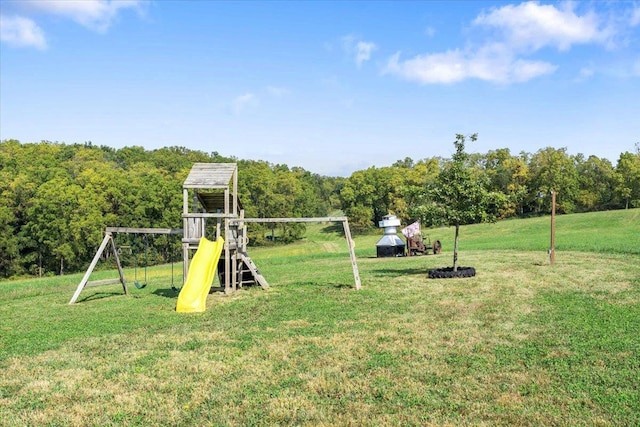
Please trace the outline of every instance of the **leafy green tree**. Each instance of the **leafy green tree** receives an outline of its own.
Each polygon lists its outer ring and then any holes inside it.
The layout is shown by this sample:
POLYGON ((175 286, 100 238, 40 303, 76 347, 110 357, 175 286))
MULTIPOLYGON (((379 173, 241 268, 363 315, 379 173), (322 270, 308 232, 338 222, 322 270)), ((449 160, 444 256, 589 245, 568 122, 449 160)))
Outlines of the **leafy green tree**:
POLYGON ((354 172, 345 182, 340 192, 343 212, 350 218, 350 222, 359 223, 363 226, 361 215, 364 211, 361 207, 367 207, 373 212, 369 220, 369 228, 377 224, 384 215, 391 213, 405 221, 408 217, 408 207, 404 195, 406 191, 407 177, 405 173, 407 170, 405 165, 400 167, 396 166, 380 168, 371 167, 365 170, 354 172))
POLYGON ((577 206, 578 210, 583 212, 604 210, 613 206, 614 196, 614 169, 611 163, 605 159, 601 159, 596 156, 590 156, 585 161, 582 155, 575 156, 576 162, 576 169, 578 174, 579 190, 577 198, 577 206))
POLYGON ((356 205, 352 206, 348 209, 347 213, 351 230, 355 233, 361 233, 371 229, 372 227, 371 219, 373 216, 373 211, 371 207, 362 205, 361 203, 356 205))
POLYGON ((72 218, 79 209, 79 199, 83 190, 77 185, 70 183, 67 178, 57 177, 40 185, 27 210, 31 220, 27 226, 27 231, 37 244, 38 256, 46 270, 56 271, 60 274, 64 274, 66 265, 75 263, 77 255, 81 252, 78 247, 83 244, 72 231, 72 218))
POLYGON ((406 216, 399 218, 405 223, 411 223, 416 219, 411 216, 413 213, 413 207, 420 204, 424 193, 424 189, 434 183, 441 170, 441 165, 445 160, 436 157, 421 160, 416 163, 408 162, 406 158, 403 162, 398 161, 396 164, 403 164, 407 165, 403 172, 405 184, 401 190, 401 195, 406 205, 406 216))
POLYGON ((377 198, 374 174, 376 168, 372 167, 368 169, 354 172, 345 182, 340 194, 342 209, 349 218, 350 223, 361 225, 358 227, 354 226, 354 231, 360 228, 371 228, 375 220, 375 210, 374 206, 377 198), (368 218, 363 218, 364 208, 366 208, 370 214, 368 218))
MULTIPOLYGON (((423 194, 422 203, 414 208, 413 212, 423 223, 430 226, 445 225, 455 227, 455 232, 453 258, 453 270, 457 272, 458 264, 458 246, 460 226, 480 222, 495 221, 500 210, 506 202, 506 197, 501 193, 488 190, 489 182, 485 179, 478 179, 474 174, 469 161, 469 155, 465 151, 466 135, 457 134, 454 143, 456 150, 451 162, 446 165, 433 184, 426 187, 423 194)), ((473 142, 477 141, 477 134, 473 134, 468 137, 473 142)))
POLYGON ((615 184, 615 194, 621 201, 625 209, 632 207, 640 207, 640 145, 637 145, 638 148, 636 153, 626 152, 621 154, 619 158, 616 166, 614 178, 615 184))
MULTIPOLYGON (((514 209, 513 213, 522 215, 524 212, 524 201, 529 188, 529 183, 530 179, 529 174, 529 169, 522 155, 518 157, 512 157, 505 160, 502 166, 504 170, 508 171, 510 178, 505 190, 503 191, 509 198, 508 209, 514 209)), ((506 212, 505 216, 509 216, 510 212, 506 212)))
POLYGON ((528 166, 522 157, 511 156, 509 149, 500 149, 493 151, 489 151, 483 158, 483 169, 486 174, 489 181, 491 190, 501 192, 508 196, 508 202, 503 210, 500 214, 500 217, 504 218, 523 213, 523 207, 524 201, 528 188, 528 166))
POLYGON ((19 253, 19 243, 15 231, 16 226, 14 213, 15 209, 15 199, 16 197, 11 185, 14 177, 17 173, 15 165, 15 159, 12 155, 17 145, 17 141, 5 141, 0 144, 0 277, 9 277, 17 272, 17 260, 19 253))
MULTIPOLYGON (((319 175, 315 175, 299 167, 290 168, 285 165, 275 165, 261 161, 238 161, 238 189, 247 217, 275 218, 280 217, 304 217, 327 216, 331 205, 331 197, 335 197, 335 186, 319 175)), ((250 224, 249 229, 250 243, 255 244, 266 244, 264 233, 270 229, 273 238, 277 229, 280 241, 292 241, 301 237, 306 229, 305 224, 293 223, 271 223, 266 225, 260 224, 250 224)))
MULTIPOLYGON (((11 208, 0 204, 0 276, 5 277, 9 277, 19 271, 16 260, 19 254, 18 237, 13 233, 14 229, 12 225, 12 217, 11 208)), ((1 197, 0 199, 0 203, 4 203, 1 197)))
MULTIPOLYGON (((18 256, 13 263, 13 268, 14 274, 20 274, 25 272, 28 268, 27 266, 33 263, 35 256, 33 250, 35 244, 26 231, 25 228, 31 220, 27 212, 28 206, 37 188, 36 184, 30 179, 25 172, 19 172, 15 170, 12 180, 6 180, 9 183, 7 192, 2 193, 6 195, 7 207, 10 207, 13 220, 7 224, 10 228, 4 230, 13 234, 14 238, 8 238, 8 240, 16 239, 18 247, 18 256)), ((8 247, 12 247, 11 243, 7 242, 8 247)), ((6 254, 11 257, 11 251, 6 254)))
MULTIPOLYGON (((275 185, 273 181, 274 177, 273 170, 267 162, 251 161, 240 161, 238 167, 239 171, 238 188, 239 195, 244 207, 246 216, 261 218, 279 216, 274 214, 273 208, 274 198, 273 190, 275 185)), ((266 242, 264 234, 270 229, 275 234, 275 226, 269 227, 263 224, 250 224, 248 228, 250 243, 260 245, 266 242)))
POLYGON ((15 207, 15 195, 11 188, 12 176, 14 172, 9 164, 9 160, 4 151, 0 147, 0 277, 8 277, 18 272, 19 241, 15 231, 16 226, 14 213, 15 207))
POLYGON ((557 211, 563 213, 572 213, 575 209, 579 186, 578 175, 573 159, 567 154, 566 148, 559 149, 548 147, 537 152, 531 157, 529 165, 531 184, 528 201, 533 206, 540 206, 547 212, 551 212, 551 202, 549 197, 539 198, 537 194, 550 194, 553 190, 557 195, 557 211))

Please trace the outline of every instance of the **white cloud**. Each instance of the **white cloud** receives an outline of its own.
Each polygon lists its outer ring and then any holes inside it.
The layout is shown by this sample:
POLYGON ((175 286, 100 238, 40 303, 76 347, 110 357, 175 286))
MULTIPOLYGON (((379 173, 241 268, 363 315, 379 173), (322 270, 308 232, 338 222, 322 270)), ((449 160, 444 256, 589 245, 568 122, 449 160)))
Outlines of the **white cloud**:
POLYGON ((466 62, 460 51, 447 51, 449 52, 424 55, 419 55, 401 62, 399 52, 392 56, 387 63, 386 67, 382 72, 396 74, 408 80, 415 81, 422 83, 454 83, 463 80, 467 77, 466 62))
POLYGON ((86 0, 80 1, 58 0, 24 0, 20 3, 24 9, 32 11, 61 16, 69 19, 89 29, 100 32, 105 32, 110 27, 120 11, 127 9, 132 9, 140 13, 142 12, 142 6, 147 2, 139 0, 86 0))
POLYGON ((476 25, 485 26, 497 29, 503 35, 505 42, 515 48, 537 50, 550 45, 562 51, 568 50, 573 44, 604 43, 612 36, 607 29, 601 28, 598 16, 592 11, 580 16, 574 12, 572 3, 562 3, 559 8, 554 5, 544 5, 530 1, 515 6, 509 5, 493 9, 488 13, 483 13, 472 22, 476 25))
POLYGON ((251 93, 246 93, 239 96, 234 99, 231 104, 231 108, 234 114, 239 114, 251 108, 256 107, 259 103, 259 99, 255 94, 251 93))
POLYGON ((557 66, 543 61, 533 61, 518 59, 508 66, 509 75, 505 82, 515 82, 519 83, 528 81, 534 78, 556 72, 557 66))
POLYGON ((46 39, 42 30, 33 20, 19 16, 9 17, 0 15, 0 41, 14 47, 33 47, 39 49, 46 49, 47 45, 46 39))
POLYGON ((8 3, 5 10, 10 10, 15 14, 11 16, 0 15, 0 41, 9 45, 19 47, 33 47, 44 50, 47 46, 44 30, 36 22, 39 15, 53 15, 69 19, 91 30, 99 32, 106 32, 122 10, 129 9, 135 10, 138 14, 142 14, 147 0, 81 0, 76 1, 66 0, 23 0, 8 3))
POLYGON ((359 67, 364 61, 368 61, 371 57, 371 53, 378 48, 375 44, 376 43, 359 41, 356 45, 356 55, 355 57, 356 63, 359 67))
POLYGON ((488 45, 474 52, 465 52, 457 50, 425 55, 419 55, 413 58, 401 61, 399 52, 390 58, 383 72, 397 75, 405 79, 423 84, 450 84, 457 83, 470 78, 474 78, 499 84, 522 82, 547 74, 553 73, 557 67, 546 62, 517 59, 500 45, 495 45, 488 45))
POLYGON ((604 26, 597 15, 591 11, 580 15, 575 12, 573 3, 568 2, 559 4, 542 5, 533 0, 516 5, 508 5, 492 9, 479 15, 472 23, 476 28, 484 28, 492 31, 478 44, 469 43, 464 49, 454 49, 443 52, 428 53, 401 60, 400 53, 396 53, 388 61, 382 73, 394 74, 408 80, 424 84, 451 84, 473 78, 500 84, 524 82, 556 71, 557 66, 548 62, 527 57, 547 47, 565 51, 578 44, 596 44, 609 45, 615 32, 609 27, 604 26))
POLYGON ((343 48, 345 52, 353 57, 356 64, 359 67, 366 61, 370 60, 373 52, 377 49, 377 45, 372 42, 368 42, 360 40, 355 35, 346 35, 342 39, 343 48))

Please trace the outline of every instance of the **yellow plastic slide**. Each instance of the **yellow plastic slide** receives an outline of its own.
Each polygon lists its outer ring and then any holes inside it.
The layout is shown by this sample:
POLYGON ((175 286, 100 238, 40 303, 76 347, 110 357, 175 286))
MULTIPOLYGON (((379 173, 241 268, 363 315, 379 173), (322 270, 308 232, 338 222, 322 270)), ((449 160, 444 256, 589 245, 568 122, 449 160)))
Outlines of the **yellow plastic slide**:
POLYGON ((206 299, 211 287, 218 262, 220 258, 225 239, 221 237, 214 241, 210 241, 205 237, 201 237, 198 248, 190 264, 186 280, 179 294, 176 309, 177 312, 189 313, 190 312, 204 312, 206 309, 206 299))

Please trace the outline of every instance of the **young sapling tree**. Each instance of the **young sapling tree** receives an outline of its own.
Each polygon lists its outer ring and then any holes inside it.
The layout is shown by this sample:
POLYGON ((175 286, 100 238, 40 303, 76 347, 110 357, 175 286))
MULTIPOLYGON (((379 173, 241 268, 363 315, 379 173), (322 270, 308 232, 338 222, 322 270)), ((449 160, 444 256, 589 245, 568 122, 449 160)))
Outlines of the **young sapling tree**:
POLYGON ((453 271, 458 272, 458 246, 460 225, 496 221, 499 209, 507 203, 507 197, 501 193, 489 191, 484 174, 475 174, 469 162, 469 154, 465 152, 465 144, 467 137, 474 143, 477 139, 477 132, 469 136, 457 134, 456 139, 453 143, 456 150, 451 161, 445 165, 434 182, 426 187, 419 196, 420 204, 413 209, 413 214, 428 226, 438 226, 443 225, 455 227, 453 258, 453 271))

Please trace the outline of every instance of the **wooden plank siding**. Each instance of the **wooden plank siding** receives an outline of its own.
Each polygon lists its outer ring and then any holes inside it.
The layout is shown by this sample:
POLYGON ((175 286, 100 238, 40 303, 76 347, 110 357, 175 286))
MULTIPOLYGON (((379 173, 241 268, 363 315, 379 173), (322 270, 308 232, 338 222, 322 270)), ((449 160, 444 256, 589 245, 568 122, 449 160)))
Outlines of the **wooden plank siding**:
POLYGON ((228 188, 229 184, 233 177, 237 169, 236 163, 195 163, 192 168, 183 185, 184 189, 190 188, 195 189, 224 189, 228 188))

